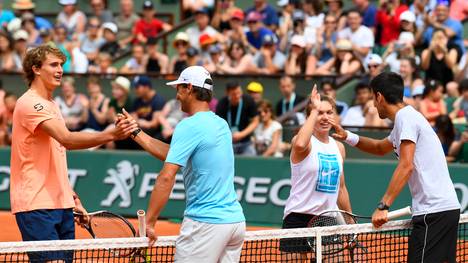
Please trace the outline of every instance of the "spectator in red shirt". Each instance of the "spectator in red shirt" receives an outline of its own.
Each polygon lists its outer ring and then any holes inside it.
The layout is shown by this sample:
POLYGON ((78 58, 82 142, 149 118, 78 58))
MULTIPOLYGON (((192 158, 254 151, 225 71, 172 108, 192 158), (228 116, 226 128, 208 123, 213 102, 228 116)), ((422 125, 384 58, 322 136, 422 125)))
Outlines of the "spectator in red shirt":
POLYGON ((389 43, 398 39, 400 31, 400 22, 399 20, 400 14, 407 10, 408 10, 408 6, 400 2, 400 0, 382 0, 376 17, 377 22, 377 26, 380 30, 380 37, 378 43, 381 46, 387 46, 389 43))
POLYGON ((172 26, 154 17, 155 11, 152 1, 146 0, 148 1, 144 1, 142 11, 142 18, 136 22, 133 30, 135 37, 135 42, 144 43, 148 42, 148 38, 153 38, 157 36, 161 31, 168 31, 172 29, 172 26))

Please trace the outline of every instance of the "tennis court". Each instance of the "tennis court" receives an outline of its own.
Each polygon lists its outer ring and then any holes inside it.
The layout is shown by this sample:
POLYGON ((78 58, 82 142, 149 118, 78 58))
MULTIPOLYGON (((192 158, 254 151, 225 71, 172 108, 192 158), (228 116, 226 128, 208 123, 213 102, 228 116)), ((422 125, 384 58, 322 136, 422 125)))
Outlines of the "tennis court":
MULTIPOLYGON (((278 230, 249 231, 246 236, 240 262, 302 262, 306 257, 309 261, 319 256, 322 262, 404 262, 406 257, 407 242, 411 227, 409 220, 388 222, 383 228, 376 230, 370 224, 348 225, 317 228, 278 230), (282 239, 294 239, 300 242, 306 241, 310 246, 310 250, 305 253, 284 253, 279 250, 279 244, 282 239)), ((28 255, 37 255, 41 253, 71 253, 69 259, 73 258, 73 262, 173 262, 175 236, 165 236, 159 238, 154 248, 147 248, 147 240, 143 238, 107 239, 56 241, 20 242, 9 242, 0 244, 0 262, 28 262, 28 255)), ((457 247, 457 262, 468 262, 468 215, 462 215, 459 226, 459 237, 457 247)))

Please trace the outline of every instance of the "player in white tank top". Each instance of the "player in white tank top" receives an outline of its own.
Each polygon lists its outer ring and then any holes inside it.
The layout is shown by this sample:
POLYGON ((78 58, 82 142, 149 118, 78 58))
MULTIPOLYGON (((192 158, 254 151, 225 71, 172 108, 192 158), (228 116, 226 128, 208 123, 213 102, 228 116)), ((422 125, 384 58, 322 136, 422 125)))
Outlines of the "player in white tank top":
POLYGON ((292 139, 292 148, 290 160, 291 166, 291 188, 290 195, 286 203, 284 214, 284 220, 290 213, 295 213, 311 215, 316 215, 327 210, 340 208, 344 210, 351 211, 351 207, 347 190, 344 182, 343 167, 343 163, 345 152, 343 144, 334 140, 329 135, 331 125, 328 120, 336 117, 336 109, 333 101, 325 97, 321 98, 315 87, 311 96, 310 113, 305 123, 296 136, 292 139))

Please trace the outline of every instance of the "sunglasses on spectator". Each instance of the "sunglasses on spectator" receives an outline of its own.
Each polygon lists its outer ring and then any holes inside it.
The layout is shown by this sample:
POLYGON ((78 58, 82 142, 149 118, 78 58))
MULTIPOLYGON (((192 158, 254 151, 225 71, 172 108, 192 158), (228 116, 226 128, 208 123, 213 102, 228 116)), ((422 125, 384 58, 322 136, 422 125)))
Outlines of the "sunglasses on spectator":
POLYGON ((371 68, 377 68, 380 66, 378 64, 374 64, 372 65, 368 65, 369 70, 371 68))

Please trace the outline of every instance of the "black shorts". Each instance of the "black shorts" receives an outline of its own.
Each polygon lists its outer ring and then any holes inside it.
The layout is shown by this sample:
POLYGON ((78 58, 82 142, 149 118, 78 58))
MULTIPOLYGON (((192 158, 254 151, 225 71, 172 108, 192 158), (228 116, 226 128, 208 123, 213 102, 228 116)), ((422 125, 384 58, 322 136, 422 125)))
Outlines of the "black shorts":
POLYGON ((452 210, 416 216, 412 217, 413 229, 409 240, 408 257, 408 263, 433 262, 456 262, 456 249, 458 229, 458 224, 460 216, 460 209, 452 210))

